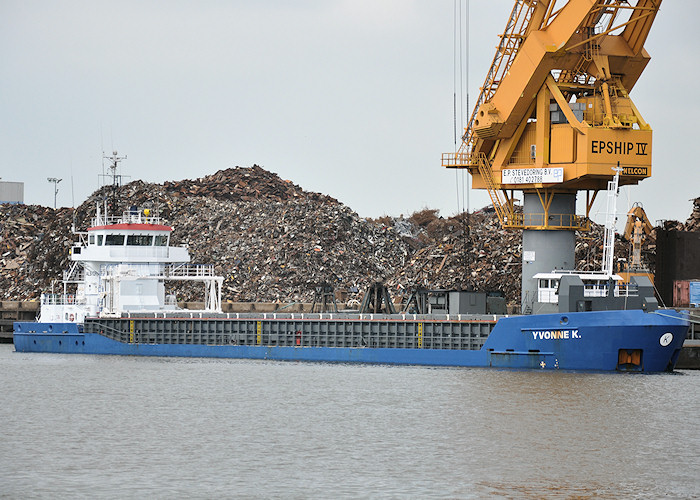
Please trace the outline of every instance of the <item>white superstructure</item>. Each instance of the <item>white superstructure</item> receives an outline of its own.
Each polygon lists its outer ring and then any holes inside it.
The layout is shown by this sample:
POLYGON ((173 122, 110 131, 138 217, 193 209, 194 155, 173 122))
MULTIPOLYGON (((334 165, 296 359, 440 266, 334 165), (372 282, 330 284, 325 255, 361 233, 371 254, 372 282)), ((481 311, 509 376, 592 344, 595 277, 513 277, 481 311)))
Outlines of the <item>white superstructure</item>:
POLYGON ((220 312, 222 277, 216 276, 212 265, 191 265, 188 250, 184 247, 170 247, 170 238, 173 228, 164 224, 160 217, 151 214, 149 210, 139 210, 134 207, 117 218, 101 213, 99 207, 90 227, 83 233, 77 233, 81 239, 71 247, 71 268, 63 273, 63 293, 42 294, 40 322, 82 322, 86 316, 112 317, 131 312, 149 312, 172 311, 177 309, 176 297, 166 295, 165 280, 203 282, 205 310, 220 312), (72 284, 77 285, 75 294, 68 294, 68 287, 72 284))
POLYGON ((608 296, 611 283, 614 288, 613 293, 615 297, 627 294, 627 288, 622 285, 622 279, 619 275, 602 272, 568 271, 562 270, 549 273, 538 273, 533 276, 537 279, 538 289, 537 302, 545 304, 558 304, 558 292, 560 281, 563 276, 577 276, 584 284, 584 297, 604 297, 608 296))

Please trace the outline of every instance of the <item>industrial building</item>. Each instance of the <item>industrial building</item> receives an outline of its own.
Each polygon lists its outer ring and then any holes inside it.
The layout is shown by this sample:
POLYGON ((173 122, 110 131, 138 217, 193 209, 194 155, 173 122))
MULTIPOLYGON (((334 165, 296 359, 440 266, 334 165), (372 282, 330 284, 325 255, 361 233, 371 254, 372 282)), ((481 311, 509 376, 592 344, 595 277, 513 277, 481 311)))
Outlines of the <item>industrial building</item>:
POLYGON ((20 182, 0 181, 0 203, 20 204, 24 204, 24 183, 20 182))

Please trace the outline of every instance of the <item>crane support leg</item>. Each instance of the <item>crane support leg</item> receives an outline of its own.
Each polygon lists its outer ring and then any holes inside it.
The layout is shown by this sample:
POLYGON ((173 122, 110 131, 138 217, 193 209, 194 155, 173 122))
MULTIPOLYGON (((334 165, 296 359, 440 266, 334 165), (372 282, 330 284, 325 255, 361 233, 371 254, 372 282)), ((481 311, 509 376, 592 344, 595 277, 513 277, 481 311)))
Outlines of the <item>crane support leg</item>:
MULTIPOLYGON (((534 274, 550 272, 555 269, 575 269, 575 231, 569 230, 525 229, 523 233, 522 246, 523 250, 522 261, 522 285, 521 306, 523 312, 545 312, 543 311, 532 311, 532 304, 537 300, 537 281, 534 274)), ((525 220, 540 221, 544 222, 545 212, 574 216, 576 203, 576 195, 572 193, 554 193, 549 201, 549 210, 546 211, 543 202, 538 193, 524 193, 524 203, 523 208, 525 220)))

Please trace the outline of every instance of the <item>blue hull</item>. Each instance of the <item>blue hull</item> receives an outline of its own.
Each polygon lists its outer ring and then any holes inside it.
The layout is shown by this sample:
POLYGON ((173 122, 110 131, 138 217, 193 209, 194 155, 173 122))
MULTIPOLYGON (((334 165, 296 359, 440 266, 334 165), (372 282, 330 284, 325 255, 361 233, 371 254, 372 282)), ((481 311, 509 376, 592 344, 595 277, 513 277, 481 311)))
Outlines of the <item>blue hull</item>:
POLYGON ((41 323, 15 322, 14 344, 16 352, 72 353, 85 354, 263 359, 270 360, 396 364, 413 365, 479 367, 492 367, 512 369, 555 369, 589 371, 633 371, 656 372, 672 370, 682 347, 689 325, 687 312, 664 311, 649 313, 635 311, 605 311, 506 317, 499 320, 480 350, 409 348, 329 347, 242 345, 162 344, 119 342, 97 333, 83 333, 79 325, 71 323, 41 323))

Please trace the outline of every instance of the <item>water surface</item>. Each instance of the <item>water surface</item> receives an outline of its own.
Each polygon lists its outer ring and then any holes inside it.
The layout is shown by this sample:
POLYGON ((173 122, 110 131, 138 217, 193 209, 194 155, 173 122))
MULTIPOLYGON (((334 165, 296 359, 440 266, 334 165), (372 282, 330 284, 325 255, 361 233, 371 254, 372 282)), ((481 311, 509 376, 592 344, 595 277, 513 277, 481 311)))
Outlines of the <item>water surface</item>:
POLYGON ((10 498, 135 498, 368 498, 700 498, 700 372, 688 371, 657 375, 594 374, 279 362, 15 353, 11 344, 0 346, 0 432, 0 496, 10 498))

